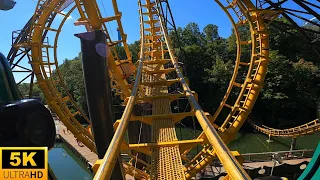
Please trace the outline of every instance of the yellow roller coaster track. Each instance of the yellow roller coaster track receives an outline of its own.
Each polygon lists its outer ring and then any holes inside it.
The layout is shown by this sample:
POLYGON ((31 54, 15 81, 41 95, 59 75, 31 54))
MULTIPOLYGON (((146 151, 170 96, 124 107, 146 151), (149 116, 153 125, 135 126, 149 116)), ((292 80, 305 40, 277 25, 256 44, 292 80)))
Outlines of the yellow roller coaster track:
MULTIPOLYGON (((81 116, 90 123, 88 118, 80 109, 68 91, 59 69, 57 55, 57 47, 60 33, 64 24, 72 12, 77 9, 81 17, 74 25, 84 25, 89 32, 94 29, 95 24, 91 23, 87 13, 92 11, 86 9, 84 5, 86 3, 79 0, 72 1, 50 0, 39 0, 32 20, 30 30, 27 41, 21 44, 15 44, 16 47, 26 47, 31 48, 31 56, 31 63, 39 85, 44 94, 48 104, 55 113, 59 116, 61 120, 75 136, 78 139, 86 145, 90 149, 95 152, 96 150, 92 135, 76 120, 75 116, 81 116), (43 34, 46 30, 52 33, 55 33, 55 39, 53 44, 42 43, 43 34), (53 14, 58 14, 64 17, 61 20, 56 17, 56 21, 60 21, 59 26, 55 27, 47 23, 53 16, 53 14), (73 5, 67 13, 63 13, 62 10, 71 4, 73 5)), ((122 14, 119 12, 115 0, 114 3, 115 16, 103 18, 100 26, 107 35, 107 43, 112 53, 109 54, 108 60, 108 64, 110 68, 110 74, 113 81, 112 85, 118 89, 118 93, 124 98, 130 95, 130 90, 126 78, 134 73, 134 69, 130 52, 126 43, 126 35, 123 31, 120 19, 122 14), (118 41, 113 41, 110 37, 104 22, 108 22, 109 21, 117 21, 122 40, 118 41), (128 59, 123 60, 119 59, 115 47, 114 46, 122 42, 128 59)), ((101 15, 94 0, 93 4, 94 10, 100 18, 101 15)))
POLYGON ((226 145, 232 140, 246 119, 254 104, 263 85, 269 59, 269 39, 266 22, 274 19, 281 11, 275 10, 257 9, 250 0, 215 0, 229 18, 234 29, 237 45, 237 54, 233 75, 226 93, 216 113, 212 116, 202 110, 197 101, 197 94, 190 90, 186 80, 183 76, 176 56, 171 45, 159 6, 160 0, 153 1, 147 0, 142 5, 139 1, 140 10, 141 40, 141 49, 137 69, 133 66, 130 52, 126 43, 126 35, 122 29, 121 16, 117 6, 116 0, 112 0, 115 16, 107 17, 102 17, 96 1, 92 0, 38 0, 27 41, 21 44, 16 44, 17 47, 26 47, 31 48, 31 61, 33 70, 37 77, 37 81, 45 96, 47 102, 60 119, 73 134, 79 140, 91 150, 96 152, 94 141, 92 136, 77 120, 75 116, 81 116, 89 122, 90 121, 77 105, 69 93, 59 70, 57 55, 57 47, 60 33, 65 22, 73 11, 77 10, 81 17, 74 25, 85 26, 87 31, 102 30, 107 34, 107 46, 111 49, 107 59, 113 87, 126 103, 126 108, 121 119, 115 123, 115 135, 103 159, 98 161, 95 166, 96 174, 95 179, 104 179, 110 177, 116 157, 122 152, 127 153, 131 160, 123 163, 126 173, 141 179, 190 179, 203 169, 215 158, 219 158, 228 174, 227 178, 238 179, 251 179, 241 167, 241 158, 237 158, 238 153, 229 151, 226 145), (178 141, 175 130, 175 124, 188 116, 196 116, 204 132, 196 139, 178 141), (123 139, 130 121, 140 121, 145 126, 152 126, 151 142, 129 144, 123 139), (172 113, 170 103, 182 96, 187 98, 192 108, 190 112, 172 113), (136 116, 132 114, 134 106, 143 102, 152 103, 152 115, 142 116, 136 116), (115 41, 110 37, 105 24, 110 21, 116 21, 121 37, 120 41, 115 41), (51 23, 47 23, 55 12, 63 16, 58 27, 52 27, 51 23), (47 44, 42 41, 45 30, 55 34, 54 44, 47 44), (169 94, 168 87, 176 82, 182 87, 183 92, 176 94, 169 94), (115 46, 122 42, 126 53, 126 59, 119 59, 115 46), (151 156, 151 162, 146 162, 131 154, 132 150, 151 156), (204 148, 190 160, 186 156, 196 145, 200 145, 204 148), (243 59, 240 52, 245 47, 251 47, 251 59, 243 59), (250 29, 251 35, 248 40, 239 33, 239 28, 246 27, 250 29), (132 90, 129 85, 127 79, 131 75, 135 75, 135 81, 132 90), (144 169, 138 169, 134 167, 134 161, 144 164, 144 169), (230 95, 234 91, 239 95, 235 102, 231 100, 230 95), (226 119, 220 127, 214 123, 216 119, 226 119), (229 113, 226 118, 221 115, 222 109, 228 109, 229 113), (67 6, 71 7, 67 13, 60 11, 67 6), (245 79, 240 78, 243 73, 247 73, 245 79))
POLYGON ((285 129, 276 129, 268 127, 264 125, 258 125, 255 123, 251 121, 248 122, 258 131, 262 133, 266 134, 270 136, 292 137, 297 137, 303 135, 314 133, 317 131, 320 131, 320 123, 318 119, 317 119, 315 120, 314 120, 305 124, 296 127, 285 129))
MULTIPOLYGON (((148 81, 148 87, 145 87, 145 96, 162 96, 152 100, 152 115, 141 117, 131 117, 130 107, 134 104, 137 92, 133 92, 123 117, 118 121, 119 125, 114 137, 96 175, 95 179, 103 179, 110 176, 113 167, 112 165, 119 150, 131 149, 151 156, 151 167, 150 174, 151 179, 189 179, 206 166, 216 155, 224 165, 230 177, 234 179, 247 179, 249 178, 222 141, 229 142, 234 136, 244 122, 253 106, 259 92, 262 87, 268 61, 268 37, 266 27, 263 21, 265 17, 271 18, 276 16, 279 12, 270 10, 258 10, 252 5, 250 1, 234 1, 223 7, 222 2, 216 1, 225 11, 231 20, 236 32, 237 38, 237 55, 235 71, 226 94, 220 107, 216 113, 211 119, 211 122, 196 101, 182 74, 173 51, 170 46, 170 40, 157 5, 160 2, 151 2, 147 0, 142 6, 146 11, 141 10, 141 14, 148 17, 148 21, 141 23, 148 27, 141 30, 147 31, 147 35, 144 35, 141 43, 145 51, 140 52, 147 56, 141 57, 144 65, 142 68, 142 82, 148 81), (175 70, 177 79, 183 88, 184 92, 190 103, 192 108, 191 112, 178 113, 172 114, 170 108, 170 99, 167 91, 169 80, 164 75, 174 71, 175 70), (152 142, 141 144, 128 144, 122 141, 129 120, 139 120, 144 123, 152 126, 152 142), (196 140, 178 141, 175 133, 174 124, 187 116, 196 116, 204 131, 196 140), (211 124, 217 118, 223 107, 231 108, 231 111, 224 124, 218 128, 221 138, 211 124), (184 155, 197 144, 201 144, 204 148, 200 153, 191 160, 186 159, 184 155), (250 40, 242 40, 238 32, 238 27, 249 25, 252 33, 250 40), (250 60, 241 60, 241 46, 245 46, 251 45, 252 51, 252 56, 250 60), (233 105, 226 104, 231 91, 236 88, 240 89, 239 97, 233 105), (235 82, 237 78, 237 73, 240 65, 247 69, 247 78, 242 82, 235 82), (170 57, 172 65, 167 67, 172 68, 164 68, 163 63, 165 57, 170 57), (232 11, 236 13, 236 21, 228 11, 232 11)), ((134 84, 138 85, 139 81, 134 84)), ((146 86, 143 82, 141 85, 146 86)))

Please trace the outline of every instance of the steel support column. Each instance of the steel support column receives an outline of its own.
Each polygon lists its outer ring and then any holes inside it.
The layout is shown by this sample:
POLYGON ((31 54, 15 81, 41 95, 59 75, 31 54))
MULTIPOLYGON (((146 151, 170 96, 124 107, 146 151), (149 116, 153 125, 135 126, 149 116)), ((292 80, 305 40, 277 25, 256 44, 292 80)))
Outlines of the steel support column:
POLYGON ((293 152, 291 151, 295 150, 296 146, 297 137, 293 137, 292 140, 290 148, 290 152, 293 152))
MULTIPOLYGON (((94 138, 99 159, 103 158, 110 143, 114 134, 113 123, 114 123, 114 119, 112 107, 112 97, 109 73, 108 74, 107 58, 107 54, 110 52, 106 44, 106 35, 100 30, 96 30, 98 31, 88 32, 75 35, 81 39, 82 63, 83 70, 85 83, 86 92, 89 114, 91 120, 94 138)), ((118 180, 123 178, 122 167, 119 163, 120 159, 118 159, 112 174, 111 179, 118 180)))

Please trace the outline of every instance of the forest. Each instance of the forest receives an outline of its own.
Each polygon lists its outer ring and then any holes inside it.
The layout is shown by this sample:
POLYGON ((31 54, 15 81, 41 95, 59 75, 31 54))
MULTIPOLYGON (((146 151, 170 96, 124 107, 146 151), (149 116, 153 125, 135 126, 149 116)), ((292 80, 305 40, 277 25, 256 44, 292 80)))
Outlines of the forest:
MULTIPOLYGON (((320 98, 320 58, 310 45, 302 41, 297 37, 290 35, 271 25, 270 30, 270 60, 267 74, 264 86, 249 117, 253 120, 274 128, 286 128, 296 126, 317 118, 317 108, 320 98)), ((236 53, 236 40, 234 32, 227 38, 220 37, 217 26, 212 24, 207 24, 201 31, 197 23, 191 22, 185 27, 181 27, 177 28, 177 34, 173 30, 170 34, 173 45, 180 62, 182 62, 185 76, 189 79, 191 89, 197 92, 199 96, 199 102, 204 110, 213 114, 218 107, 225 93, 232 75, 236 53)), ((72 59, 65 59, 59 67, 64 79, 65 84, 76 101, 85 112, 87 111, 86 99, 80 53, 79 56, 72 59)), ((132 55, 134 61, 136 61, 140 50, 139 46, 140 42, 137 41, 129 45, 132 55)), ((45 101, 39 87, 35 84, 33 94, 36 97, 40 97, 45 104, 45 101)), ((250 46, 243 49, 242 58, 250 58, 250 46)), ((249 37, 250 33, 247 26, 240 29, 240 34, 249 37)), ((19 86, 22 93, 27 92, 28 84, 23 84, 19 86)), ((120 58, 124 55, 124 50, 122 46, 117 47, 120 58)), ((232 94, 231 97, 236 97, 236 94, 232 94)), ((278 21, 285 21, 286 20, 279 19, 278 21)), ((291 30, 294 35, 295 30, 291 30)), ((315 35, 314 38, 320 38, 315 35)))

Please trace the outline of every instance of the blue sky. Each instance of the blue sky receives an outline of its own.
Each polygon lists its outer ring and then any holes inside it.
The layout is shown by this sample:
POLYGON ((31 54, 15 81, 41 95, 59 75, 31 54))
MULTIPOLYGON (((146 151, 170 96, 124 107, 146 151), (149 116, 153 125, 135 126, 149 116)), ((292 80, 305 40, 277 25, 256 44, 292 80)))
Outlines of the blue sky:
MULTIPOLYGON (((169 0, 175 20, 177 26, 183 27, 190 22, 198 22, 200 29, 211 23, 219 26, 219 36, 226 37, 231 34, 231 25, 225 14, 213 0, 200 0, 196 1, 192 0, 169 0)), ((17 3, 13 9, 9 11, 0 11, 0 52, 6 55, 9 51, 11 47, 11 35, 12 31, 22 29, 25 24, 34 12, 37 0, 15 0, 17 3)), ((62 62, 65 58, 72 59, 80 52, 80 41, 73 35, 84 31, 84 27, 74 26, 73 23, 80 17, 76 11, 71 14, 71 17, 66 22, 59 37, 58 46, 58 56, 59 62, 62 62)), ((139 21, 137 0, 117 0, 119 9, 122 13, 122 22, 124 30, 128 35, 128 44, 140 39, 139 38, 139 21)), ((103 16, 110 16, 114 14, 114 12, 111 4, 111 0, 97 0, 103 16)), ((109 23, 108 28, 113 39, 117 39, 117 33, 115 23, 109 23)), ((58 16, 53 24, 53 28, 59 25, 58 21, 61 21, 62 16, 58 16)), ((55 36, 49 35, 49 41, 53 42, 55 36)), ((289 3, 289 7, 293 5, 289 3)))
MULTIPOLYGON (((182 1, 178 1, 170 1, 170 3, 177 26, 183 27, 190 22, 197 22, 201 29, 208 24, 211 23, 215 24, 219 26, 219 32, 221 36, 226 37, 231 34, 231 24, 224 18, 226 17, 223 12, 215 2, 211 0, 201 1, 197 3, 182 1)), ((11 41, 12 31, 22 29, 26 22, 27 22, 34 12, 36 4, 36 0, 16 0, 17 4, 11 11, 0 11, 0 37, 1 41, 0 46, 0 52, 6 55, 9 51, 11 47, 11 41)), ((75 27, 73 23, 79 18, 77 11, 74 11, 66 22, 59 37, 58 46, 58 57, 60 64, 65 58, 72 59, 80 52, 80 41, 73 35, 84 31, 84 28, 80 27, 75 27)), ((122 12, 122 22, 124 30, 128 35, 128 44, 140 39, 139 38, 139 20, 137 0, 118 0, 118 7, 120 12, 122 12)), ((101 12, 103 16, 110 16, 114 14, 111 2, 111 0, 97 0, 100 7, 101 12)), ((110 35, 115 39, 117 38, 117 28, 114 23, 110 23, 106 26, 110 29, 109 31, 110 35)), ((23 73, 15 73, 16 82, 22 79, 23 73)), ((53 42, 54 38, 51 34, 48 41, 53 42)), ((54 22, 52 27, 57 27, 59 23, 54 22)), ((61 21, 62 16, 55 18, 61 21)), ((27 62, 21 62, 25 65, 27 62)))
MULTIPOLYGON (((177 26, 184 26, 190 22, 197 22, 201 29, 206 25, 210 23, 218 25, 220 35, 225 37, 231 34, 231 26, 228 20, 226 20, 223 11, 218 6, 218 5, 211 0, 206 0, 199 3, 191 3, 191 0, 189 4, 184 1, 170 1, 172 10, 177 26)), ((36 5, 36 0, 16 0, 17 3, 13 10, 7 11, 0 11, 0 35, 1 39, 0 48, 0 52, 7 54, 11 46, 11 35, 12 31, 21 29, 32 15, 36 5)), ((123 13, 122 20, 124 30, 128 35, 128 43, 131 43, 136 40, 139 40, 139 21, 137 1, 135 0, 118 0, 118 4, 119 10, 123 13)), ((76 56, 80 50, 80 46, 79 41, 73 34, 80 32, 83 28, 78 28, 73 25, 74 22, 78 16, 77 11, 71 14, 72 18, 67 21, 63 28, 63 31, 59 40, 59 44, 68 44, 67 50, 63 47, 64 51, 59 51, 60 58, 72 58, 76 56)), ((108 16, 109 16, 114 14, 110 1, 103 0, 105 9, 101 8, 101 12, 104 16, 106 11, 108 16)), ((116 27, 111 22, 108 26, 111 30, 110 34, 115 38, 117 37, 116 27)), ((97 1, 102 8, 101 0, 97 0, 97 1)))

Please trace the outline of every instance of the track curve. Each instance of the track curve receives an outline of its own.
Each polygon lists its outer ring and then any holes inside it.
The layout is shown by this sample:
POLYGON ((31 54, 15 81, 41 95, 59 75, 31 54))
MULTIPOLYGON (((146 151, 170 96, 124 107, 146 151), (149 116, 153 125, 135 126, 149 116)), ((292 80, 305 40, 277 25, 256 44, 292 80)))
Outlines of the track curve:
MULTIPOLYGON (((168 139, 163 141, 157 138, 165 138, 161 134, 161 126, 151 122, 156 120, 161 122, 168 118, 177 122, 187 116, 196 116, 204 131, 195 142, 182 149, 180 157, 172 150, 167 149, 167 153, 161 153, 161 146, 151 151, 158 153, 151 155, 153 165, 152 163, 151 177, 175 177, 175 179, 182 176, 174 174, 180 172, 180 158, 186 161, 184 165, 185 178, 189 179, 206 166, 216 155, 225 165, 227 162, 234 167, 226 166, 230 176, 237 179, 246 179, 248 178, 240 169, 236 170, 238 166, 235 159, 227 149, 222 140, 227 143, 231 141, 244 122, 253 106, 262 87, 269 58, 268 36, 263 14, 255 8, 251 1, 239 1, 227 2, 227 7, 223 6, 221 2, 217 1, 224 8, 227 13, 230 10, 236 13, 236 18, 238 21, 233 20, 233 16, 229 14, 235 28, 246 25, 250 26, 251 36, 251 40, 242 40, 237 32, 237 49, 238 55, 236 61, 236 66, 234 74, 226 95, 219 109, 211 119, 211 123, 215 120, 220 113, 222 108, 226 107, 232 110, 221 127, 218 128, 221 138, 217 138, 218 134, 209 121, 210 121, 196 101, 181 72, 178 64, 178 60, 171 48, 171 44, 167 30, 163 23, 163 15, 159 10, 159 5, 160 1, 152 2, 146 0, 146 4, 142 5, 148 10, 142 14, 148 16, 148 21, 143 22, 150 25, 148 29, 149 33, 148 38, 150 41, 146 47, 149 52, 143 52, 147 53, 150 63, 155 61, 153 64, 158 66, 146 66, 146 69, 152 68, 143 73, 155 71, 159 74, 166 74, 175 70, 177 75, 178 81, 181 85, 186 97, 187 97, 192 108, 190 115, 183 115, 176 112, 177 120, 173 119, 173 115, 160 113, 155 116, 147 116, 136 118, 143 123, 150 124, 154 130, 153 132, 159 132, 159 134, 152 134, 152 138, 157 139, 155 142, 168 143, 172 141, 168 139), (199 141, 204 148, 201 152, 190 161, 183 156, 191 150, 199 141), (241 59, 241 45, 251 45, 252 53, 251 59, 246 61, 241 59), (162 53, 162 60, 168 52, 172 63, 171 68, 164 68, 162 71, 158 60, 162 53), (238 88, 239 96, 234 105, 226 104, 231 91, 238 88), (238 78, 238 67, 246 68, 247 74, 241 83, 238 78), (168 163, 165 167, 159 166, 162 161, 168 163), (176 173, 171 173, 172 168, 165 168, 173 166, 176 173), (156 67, 160 69, 152 70, 156 67), (164 161, 164 159, 170 160, 172 161, 164 161), (161 42, 161 48, 158 46, 161 42)), ((109 174, 110 170, 107 165, 114 156, 110 155, 111 149, 108 149, 101 168, 97 171, 97 177, 105 177, 104 175, 109 174)), ((160 85, 158 81, 152 78, 148 78, 150 82, 141 85, 153 87, 151 92, 160 85)), ((126 128, 122 125, 121 133, 117 129, 114 141, 117 144, 120 140, 116 141, 126 128)), ((175 132, 170 130, 172 125, 165 125, 168 135, 175 137, 175 132)), ((153 104, 152 113, 159 112, 156 107, 158 101, 152 100, 153 104)), ((143 153, 147 153, 139 147, 144 145, 134 144, 134 149, 143 153)), ((127 117, 123 115, 119 125, 128 121, 127 117)), ((161 95, 158 100, 166 99, 168 95, 161 95)), ((168 85, 168 80, 164 80, 163 85, 168 85)), ((173 142, 178 147, 182 142, 173 142)), ((269 14, 276 15, 274 11, 270 10, 269 14)), ((159 94, 150 93, 151 97, 159 94)), ((116 147, 113 143, 108 148, 116 147)), ((141 98, 143 101, 146 97, 141 98)), ((135 94, 130 97, 135 97, 135 94)))
MULTIPOLYGON (((33 17, 27 25, 26 32, 22 37, 23 41, 18 42, 16 45, 28 49, 31 53, 28 54, 32 65, 33 72, 36 76, 39 86, 43 92, 50 108, 58 115, 60 119, 75 136, 78 139, 90 149, 95 152, 95 147, 92 135, 79 123, 76 116, 80 116, 89 122, 90 122, 89 118, 82 112, 67 89, 60 71, 57 56, 57 48, 59 36, 62 28, 67 19, 73 11, 77 9, 81 17, 78 21, 78 25, 83 25, 90 31, 92 30, 91 25, 83 6, 83 2, 78 0, 72 1, 68 0, 64 1, 54 0, 39 0, 33 17), (55 39, 53 44, 48 44, 43 41, 47 33, 55 34, 55 39), (52 27, 52 23, 53 19, 58 20, 54 17, 58 14, 63 17, 59 22, 57 27, 52 27), (71 6, 66 13, 61 13, 65 8, 71 6)), ((108 44, 112 52, 112 54, 108 62, 112 69, 110 73, 113 81, 113 85, 118 88, 118 92, 124 100, 130 93, 129 86, 126 79, 134 72, 134 68, 132 64, 131 54, 129 53, 126 41, 126 36, 123 32, 121 24, 118 24, 122 38, 122 41, 112 41, 104 23, 102 26, 108 37, 108 44), (127 60, 120 60, 114 47, 114 46, 120 43, 123 43, 126 50, 127 60)), ((116 6, 114 8, 116 15, 106 20, 106 22, 112 20, 120 21, 121 16, 116 6)), ((97 4, 93 6, 97 8, 97 4)))
MULTIPOLYGON (((212 124, 218 118, 220 118, 222 109, 229 109, 229 114, 225 119, 224 123, 220 127, 217 126, 219 133, 225 143, 229 143, 232 140, 243 124, 248 116, 263 86, 269 60, 269 43, 267 25, 265 22, 265 18, 277 18, 278 12, 273 10, 267 11, 260 10, 255 7, 252 2, 247 0, 239 1, 221 1, 215 0, 228 16, 231 22, 235 32, 237 40, 237 56, 235 62, 235 66, 233 75, 226 93, 218 109, 212 117, 211 120, 212 124), (249 26, 251 34, 250 40, 240 36, 238 29, 242 26, 249 26), (241 59, 241 49, 245 46, 251 46, 251 60, 241 59), (237 92, 239 95, 235 102, 228 102, 231 92, 232 91, 237 92), (246 77, 244 78, 238 73, 240 67, 246 71, 246 77), (265 16, 265 14, 269 14, 271 16, 265 16)), ((211 146, 206 145, 192 160, 185 159, 189 162, 186 164, 187 179, 192 177, 211 162, 215 156, 215 152, 211 146)), ((205 138, 204 133, 202 133, 197 139, 205 138)), ((188 150, 184 152, 185 156, 190 151, 188 150)))
POLYGON ((317 132, 315 131, 320 131, 320 121, 317 119, 316 119, 305 124, 291 128, 285 129, 276 129, 261 125, 249 120, 249 122, 252 126, 253 128, 262 133, 271 136, 290 137, 297 137, 303 135, 311 134, 317 132))

